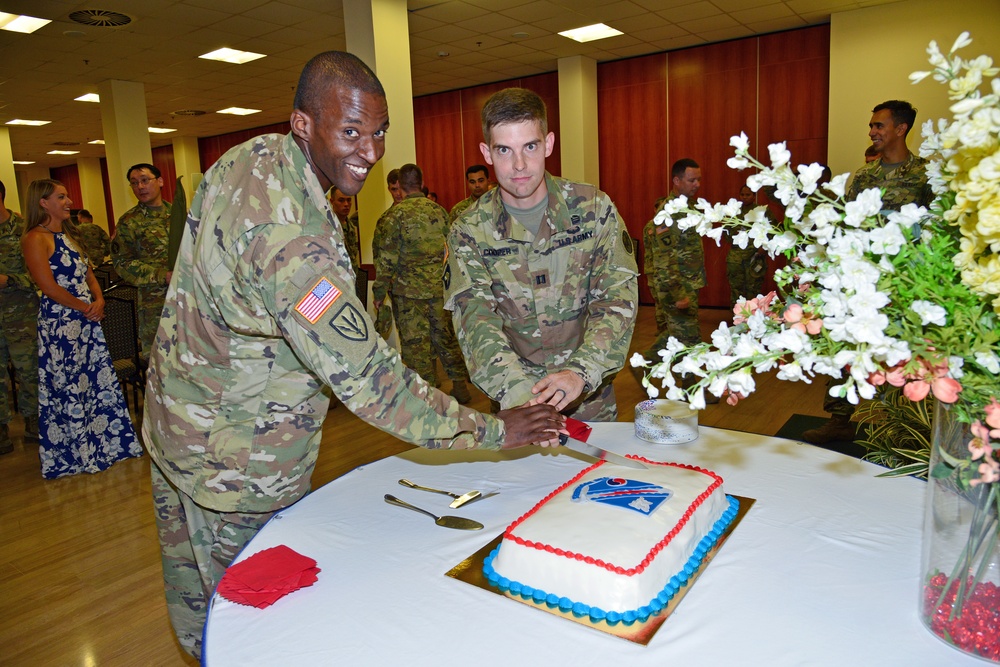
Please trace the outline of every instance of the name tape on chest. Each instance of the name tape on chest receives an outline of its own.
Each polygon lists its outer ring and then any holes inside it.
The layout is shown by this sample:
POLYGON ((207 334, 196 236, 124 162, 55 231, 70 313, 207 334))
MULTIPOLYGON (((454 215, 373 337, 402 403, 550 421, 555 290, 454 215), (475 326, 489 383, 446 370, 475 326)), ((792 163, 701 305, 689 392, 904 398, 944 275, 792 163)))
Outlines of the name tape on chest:
POLYGON ((319 279, 309 291, 296 305, 295 310, 312 324, 316 323, 323 315, 340 297, 343 293, 325 277, 319 279))

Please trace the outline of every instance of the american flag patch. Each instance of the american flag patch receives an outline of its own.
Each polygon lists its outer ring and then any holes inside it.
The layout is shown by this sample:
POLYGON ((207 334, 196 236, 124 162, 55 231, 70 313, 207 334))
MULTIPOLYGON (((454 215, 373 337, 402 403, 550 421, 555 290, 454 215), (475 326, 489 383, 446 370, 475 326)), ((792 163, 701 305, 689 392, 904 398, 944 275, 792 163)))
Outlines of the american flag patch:
POLYGON ((321 278, 313 287, 300 301, 294 309, 306 319, 314 325, 327 310, 341 295, 341 291, 326 278, 321 278))

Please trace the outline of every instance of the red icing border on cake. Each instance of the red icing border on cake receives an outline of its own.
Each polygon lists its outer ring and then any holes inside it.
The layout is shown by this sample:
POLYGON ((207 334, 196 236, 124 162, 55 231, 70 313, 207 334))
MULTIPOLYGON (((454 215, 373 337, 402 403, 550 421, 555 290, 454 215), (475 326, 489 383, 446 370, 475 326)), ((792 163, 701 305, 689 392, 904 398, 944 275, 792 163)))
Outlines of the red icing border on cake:
POLYGON ((545 551, 561 557, 569 558, 600 567, 620 575, 631 576, 642 573, 659 552, 663 550, 686 524, 696 509, 723 483, 723 479, 714 472, 697 466, 671 462, 656 462, 634 455, 628 457, 650 465, 670 466, 694 471, 707 475, 715 480, 704 492, 694 499, 682 517, 670 532, 650 550, 646 557, 636 567, 626 568, 573 552, 560 549, 548 544, 542 544, 520 538, 512 533, 515 528, 535 513, 555 496, 574 484, 586 474, 607 462, 600 461, 582 471, 538 502, 533 508, 510 524, 504 533, 504 540, 509 539, 522 546, 545 551))

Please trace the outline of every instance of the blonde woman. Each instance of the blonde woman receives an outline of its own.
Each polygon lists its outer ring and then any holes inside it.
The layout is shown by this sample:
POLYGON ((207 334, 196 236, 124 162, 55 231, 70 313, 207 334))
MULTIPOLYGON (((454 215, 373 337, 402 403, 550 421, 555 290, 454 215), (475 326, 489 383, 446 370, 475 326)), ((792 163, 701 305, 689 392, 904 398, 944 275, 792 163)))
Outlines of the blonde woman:
POLYGON ((61 182, 46 179, 32 182, 28 188, 26 228, 21 243, 29 273, 42 293, 38 315, 40 460, 43 477, 52 478, 84 472, 98 472, 125 458, 140 456, 142 451, 129 417, 126 404, 99 323, 103 317, 104 299, 70 220, 71 199, 61 182))

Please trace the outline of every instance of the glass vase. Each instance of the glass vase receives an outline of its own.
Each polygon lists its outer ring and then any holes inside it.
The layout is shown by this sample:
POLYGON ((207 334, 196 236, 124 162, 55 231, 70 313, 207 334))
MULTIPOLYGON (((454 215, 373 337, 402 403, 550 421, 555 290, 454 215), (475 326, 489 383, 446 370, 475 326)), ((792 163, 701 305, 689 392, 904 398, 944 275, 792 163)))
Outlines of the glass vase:
POLYGON ((959 422, 948 405, 937 402, 935 410, 923 534, 922 574, 919 614, 924 624, 933 634, 958 650, 994 662, 1000 661, 1000 554, 997 537, 998 515, 997 483, 980 483, 971 488, 961 489, 954 474, 944 477, 934 477, 935 468, 949 457, 965 461, 971 459, 968 444, 972 438, 969 425, 959 422))

